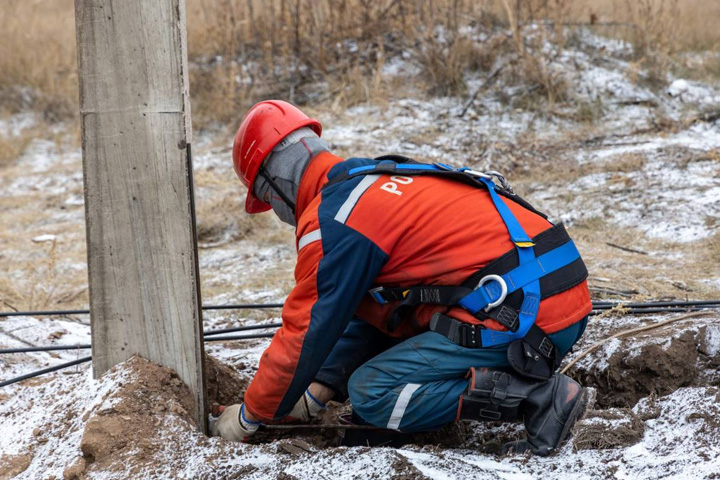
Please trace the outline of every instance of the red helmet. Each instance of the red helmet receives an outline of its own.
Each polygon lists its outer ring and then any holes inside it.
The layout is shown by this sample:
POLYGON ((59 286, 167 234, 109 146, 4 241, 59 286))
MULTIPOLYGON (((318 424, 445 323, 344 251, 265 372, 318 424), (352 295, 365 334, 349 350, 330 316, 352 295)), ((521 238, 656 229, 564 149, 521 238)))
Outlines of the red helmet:
POLYGON ((253 191, 253 186, 259 170, 262 163, 275 146, 281 142, 285 137, 294 131, 304 127, 310 127, 320 136, 322 132, 322 125, 316 120, 309 117, 293 105, 284 101, 276 100, 269 100, 258 103, 251 108, 242 121, 235 138, 233 148, 233 161, 235 172, 243 183, 248 189, 245 208, 248 213, 259 213, 271 209, 270 205, 257 197, 253 191))

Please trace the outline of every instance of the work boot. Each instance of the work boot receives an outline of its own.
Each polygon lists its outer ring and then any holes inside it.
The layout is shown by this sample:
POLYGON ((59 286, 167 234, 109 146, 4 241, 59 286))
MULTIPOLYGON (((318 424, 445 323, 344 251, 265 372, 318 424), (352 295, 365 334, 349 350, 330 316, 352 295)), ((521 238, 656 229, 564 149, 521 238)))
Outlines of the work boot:
POLYGON ((526 440, 507 443, 502 451, 520 453, 529 450, 538 455, 547 456, 564 441, 573 425, 584 412, 587 404, 587 392, 575 381, 564 375, 556 373, 548 381, 538 381, 503 371, 484 368, 479 369, 471 368, 468 374, 469 378, 467 391, 461 396, 457 420, 496 421, 515 421, 523 417, 526 429, 526 440))
POLYGON ((560 373, 555 373, 550 379, 537 385, 522 403, 519 410, 523 418, 526 431, 526 439, 507 443, 504 447, 504 452, 524 453, 528 450, 537 455, 546 456, 550 454, 565 441, 575 423, 585 413, 589 397, 588 390, 570 378, 560 373))

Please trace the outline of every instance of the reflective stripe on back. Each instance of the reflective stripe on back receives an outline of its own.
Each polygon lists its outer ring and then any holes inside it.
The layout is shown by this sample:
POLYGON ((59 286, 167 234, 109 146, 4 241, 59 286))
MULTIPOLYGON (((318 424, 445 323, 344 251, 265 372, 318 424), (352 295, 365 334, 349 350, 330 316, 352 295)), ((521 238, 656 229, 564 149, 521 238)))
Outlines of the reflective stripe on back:
POLYGON ((363 193, 376 181, 380 178, 380 175, 368 175, 364 177, 352 191, 340 208, 334 218, 337 221, 344 224, 363 193))

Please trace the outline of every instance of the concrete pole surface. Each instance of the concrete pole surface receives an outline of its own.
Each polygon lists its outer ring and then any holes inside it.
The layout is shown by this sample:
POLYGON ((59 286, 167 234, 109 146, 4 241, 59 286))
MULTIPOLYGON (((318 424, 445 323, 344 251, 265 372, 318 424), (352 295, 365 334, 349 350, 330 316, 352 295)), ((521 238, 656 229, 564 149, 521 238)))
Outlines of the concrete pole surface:
POLYGON ((80 94, 92 336, 93 371, 96 377, 136 353, 175 370, 196 396, 197 406, 194 415, 201 429, 206 430, 206 408, 203 369, 202 320, 190 150, 191 137, 184 0, 75 0, 80 94))

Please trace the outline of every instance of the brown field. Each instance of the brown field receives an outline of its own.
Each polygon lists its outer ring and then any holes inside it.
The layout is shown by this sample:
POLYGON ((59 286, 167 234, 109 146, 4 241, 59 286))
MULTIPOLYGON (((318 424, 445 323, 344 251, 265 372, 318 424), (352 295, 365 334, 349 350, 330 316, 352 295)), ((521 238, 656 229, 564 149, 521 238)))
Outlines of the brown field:
MULTIPOLYGON (((399 85, 389 84, 377 74, 385 59, 403 52, 414 58, 423 69, 416 82, 431 94, 456 94, 464 91, 463 71, 490 69, 497 48, 517 48, 524 54, 528 47, 516 42, 501 46, 495 36, 480 46, 470 41, 460 27, 470 24, 516 26, 539 19, 557 25, 591 24, 598 32, 627 39, 634 44, 640 65, 656 64, 659 69, 684 69, 679 52, 720 49, 720 2, 713 0, 479 0, 452 0, 401 2, 393 0, 308 0, 283 1, 235 0, 187 0, 189 55, 193 65, 191 82, 194 116, 197 126, 237 121, 238 114, 259 98, 278 96, 303 104, 345 106, 370 100, 382 100, 398 90, 399 85), (431 30, 432 25, 443 25, 447 41, 441 44, 431 30)), ((75 117, 77 108, 77 80, 75 60, 75 26, 72 0, 3 0, 0 15, 0 112, 15 112, 30 108, 43 113, 49 122, 75 117)), ((530 52, 520 75, 538 82, 551 102, 562 94, 544 72, 545 64, 530 52)), ((711 60, 684 74, 720 76, 720 60, 711 60)), ((563 43, 562 35, 553 35, 552 40, 563 43)))

